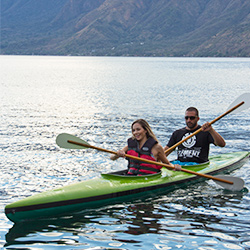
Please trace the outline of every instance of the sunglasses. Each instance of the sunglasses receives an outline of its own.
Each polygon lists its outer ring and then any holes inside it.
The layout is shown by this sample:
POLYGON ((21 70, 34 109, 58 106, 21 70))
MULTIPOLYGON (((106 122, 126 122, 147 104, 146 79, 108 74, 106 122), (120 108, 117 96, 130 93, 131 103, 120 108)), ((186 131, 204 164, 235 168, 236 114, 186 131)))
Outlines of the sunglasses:
POLYGON ((191 119, 189 120, 194 120, 197 116, 185 116, 185 117, 186 120, 191 119))

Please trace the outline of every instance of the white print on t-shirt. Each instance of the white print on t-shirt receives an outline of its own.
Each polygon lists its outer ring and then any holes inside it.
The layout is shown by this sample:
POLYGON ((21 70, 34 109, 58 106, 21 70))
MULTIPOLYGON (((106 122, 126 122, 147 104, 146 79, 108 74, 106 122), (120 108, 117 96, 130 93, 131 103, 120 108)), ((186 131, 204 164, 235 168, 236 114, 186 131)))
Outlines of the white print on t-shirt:
MULTIPOLYGON (((185 147, 188 148, 194 147, 193 146, 195 145, 196 141, 196 137, 195 135, 193 136, 181 144, 185 147)), ((189 136, 191 133, 187 133, 183 136, 182 140, 189 136)))
POLYGON ((183 158, 191 158, 195 157, 199 158, 200 152, 200 148, 197 148, 193 149, 184 149, 178 150, 177 155, 178 153, 178 157, 183 158))

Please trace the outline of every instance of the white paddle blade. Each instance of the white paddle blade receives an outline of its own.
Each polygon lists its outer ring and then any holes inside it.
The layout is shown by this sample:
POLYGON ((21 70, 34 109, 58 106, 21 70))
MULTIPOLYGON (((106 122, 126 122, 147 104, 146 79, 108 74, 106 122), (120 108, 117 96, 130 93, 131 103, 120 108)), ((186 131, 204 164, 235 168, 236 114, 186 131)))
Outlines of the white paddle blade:
POLYGON ((233 184, 230 184, 216 180, 214 180, 214 182, 228 190, 235 191, 241 191, 244 187, 244 180, 238 177, 235 177, 227 175, 216 175, 215 177, 233 182, 233 184))
POLYGON ((56 139, 56 142, 59 147, 69 149, 83 149, 88 148, 83 146, 67 142, 70 140, 72 141, 81 143, 89 145, 88 144, 88 143, 81 139, 77 137, 66 133, 61 133, 63 134, 59 134, 56 139))
POLYGON ((235 114, 240 112, 250 107, 250 93, 245 93, 240 96, 229 106, 227 110, 229 110, 238 104, 241 104, 239 103, 244 102, 244 104, 243 104, 233 111, 232 110, 231 114, 235 114))

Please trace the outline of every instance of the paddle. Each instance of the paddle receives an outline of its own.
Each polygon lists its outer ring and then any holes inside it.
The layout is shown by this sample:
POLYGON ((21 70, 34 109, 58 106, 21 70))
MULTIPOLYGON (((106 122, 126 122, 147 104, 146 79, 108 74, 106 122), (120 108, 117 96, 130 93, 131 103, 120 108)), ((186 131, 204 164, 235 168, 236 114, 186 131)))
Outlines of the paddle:
MULTIPOLYGON (((210 126, 211 125, 222 118, 223 117, 230 113, 237 113, 236 110, 236 108, 238 112, 246 109, 250 107, 250 93, 245 93, 240 96, 231 104, 226 112, 221 115, 210 122, 210 126)), ((166 154, 173 151, 174 149, 180 145, 185 141, 202 131, 202 128, 200 128, 193 133, 188 136, 171 147, 166 150, 165 149, 165 154, 166 154)))
MULTIPOLYGON (((117 154, 117 152, 97 147, 93 146, 89 144, 85 141, 79 138, 69 134, 65 133, 61 134, 59 134, 56 139, 56 141, 57 145, 63 148, 70 149, 79 149, 90 148, 109 153, 113 154, 117 154)), ((225 188, 234 191, 240 191, 244 186, 244 182, 241 178, 235 177, 230 176, 229 180, 227 176, 219 176, 222 178, 219 178, 205 174, 200 173, 185 169, 183 169, 183 167, 181 171, 213 180, 220 185, 225 188)), ((157 162, 125 154, 126 157, 144 162, 161 166, 174 169, 174 167, 165 163, 157 162)))

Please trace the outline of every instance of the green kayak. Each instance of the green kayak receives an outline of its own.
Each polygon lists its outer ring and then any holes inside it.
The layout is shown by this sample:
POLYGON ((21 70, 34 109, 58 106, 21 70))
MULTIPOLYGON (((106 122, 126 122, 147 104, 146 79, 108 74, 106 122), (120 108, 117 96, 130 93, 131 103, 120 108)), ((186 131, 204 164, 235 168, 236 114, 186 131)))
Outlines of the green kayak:
MULTIPOLYGON (((86 209, 91 209, 111 204, 128 201, 135 197, 141 197, 152 196, 159 193, 166 193, 180 187, 183 187, 199 181, 208 180, 199 176, 180 171, 173 171, 162 168, 161 172, 153 175, 139 176, 130 176, 124 175, 125 170, 107 174, 103 174, 99 177, 66 186, 34 195, 12 203, 5 207, 5 214, 11 221, 16 222, 27 220, 33 220, 39 218, 53 217, 65 214, 69 214, 86 209)), ((190 166, 186 166, 187 169, 204 174, 216 175, 223 173, 227 173, 241 167, 248 160, 250 152, 243 151, 212 156, 209 158, 210 162, 203 164, 190 166)))

